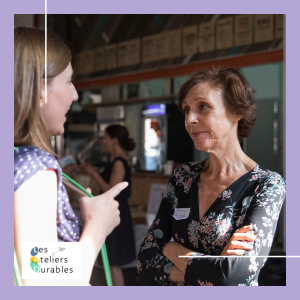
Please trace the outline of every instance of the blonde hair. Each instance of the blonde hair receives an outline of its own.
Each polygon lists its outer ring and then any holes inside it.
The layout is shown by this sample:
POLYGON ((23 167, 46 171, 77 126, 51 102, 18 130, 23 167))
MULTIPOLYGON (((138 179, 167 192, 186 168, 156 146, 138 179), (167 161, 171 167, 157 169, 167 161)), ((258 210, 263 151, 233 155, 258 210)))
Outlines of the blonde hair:
MULTIPOLYGON (((14 146, 33 145, 53 154, 50 144, 50 135, 47 129, 44 121, 40 113, 40 109, 39 105, 41 92, 41 85, 44 78, 45 80, 45 31, 35 28, 17 27, 14 31, 14 146)), ((47 31, 47 82, 50 87, 53 78, 63 72, 66 68, 71 60, 71 54, 70 50, 64 42, 57 36, 53 33, 47 31)))

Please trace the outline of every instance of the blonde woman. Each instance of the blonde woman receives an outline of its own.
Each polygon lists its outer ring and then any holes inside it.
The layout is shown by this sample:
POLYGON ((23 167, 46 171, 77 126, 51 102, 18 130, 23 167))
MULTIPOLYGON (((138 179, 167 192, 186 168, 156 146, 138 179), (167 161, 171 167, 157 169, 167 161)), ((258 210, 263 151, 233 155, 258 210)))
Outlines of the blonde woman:
POLYGON ((21 246, 23 242, 82 242, 85 254, 83 262, 84 276, 83 280, 65 281, 45 281, 24 280, 23 285, 88 285, 94 262, 107 236, 120 222, 118 203, 113 198, 128 185, 124 182, 117 185, 105 193, 95 198, 84 197, 80 199, 81 212, 84 223, 82 233, 79 227, 78 220, 70 206, 69 199, 62 181, 62 171, 50 148, 50 136, 63 134, 64 130, 65 115, 70 108, 71 104, 79 98, 71 80, 73 71, 71 64, 71 52, 61 39, 52 33, 47 33, 47 70, 45 70, 45 32, 39 29, 19 27, 14 30, 14 146, 19 148, 14 150, 14 242, 20 266, 22 266, 21 246), (47 73, 47 103, 45 103, 45 77, 47 73))

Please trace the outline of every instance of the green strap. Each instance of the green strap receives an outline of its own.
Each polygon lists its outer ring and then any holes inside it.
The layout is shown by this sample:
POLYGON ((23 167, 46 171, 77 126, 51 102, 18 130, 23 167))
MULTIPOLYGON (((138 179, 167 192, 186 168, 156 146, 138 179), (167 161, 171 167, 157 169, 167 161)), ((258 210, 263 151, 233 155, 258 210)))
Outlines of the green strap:
POLYGON ((22 280, 19 267, 18 261, 15 249, 14 250, 14 278, 16 286, 23 286, 22 280))
MULTIPOLYGON (((105 242, 104 242, 101 249, 101 255, 103 263, 107 285, 109 286, 113 286, 112 281, 109 264, 107 252, 105 242)), ((17 286, 23 286, 18 262, 17 257, 15 250, 14 251, 14 273, 15 281, 17 286)), ((65 174, 63 172, 62 175, 64 177, 90 197, 94 197, 93 195, 71 178, 65 174)), ((18 149, 18 147, 14 147, 14 149, 18 149)))
MULTIPOLYGON (((111 276, 109 264, 106 247, 105 242, 104 242, 102 247, 101 250, 101 255, 103 263, 104 270, 107 283, 108 286, 113 286, 111 276)), ((62 176, 67 179, 78 188, 84 192, 84 193, 90 197, 95 197, 91 194, 84 188, 70 177, 63 173, 62 172, 62 176)))

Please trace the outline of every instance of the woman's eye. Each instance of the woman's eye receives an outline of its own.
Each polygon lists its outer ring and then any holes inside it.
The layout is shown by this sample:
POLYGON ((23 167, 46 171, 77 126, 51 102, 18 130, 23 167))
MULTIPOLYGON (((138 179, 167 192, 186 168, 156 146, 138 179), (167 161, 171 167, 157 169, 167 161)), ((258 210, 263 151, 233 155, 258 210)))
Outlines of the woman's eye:
POLYGON ((187 115, 189 110, 188 109, 184 109, 183 111, 185 116, 187 115))
POLYGON ((209 107, 207 105, 203 104, 200 105, 200 106, 202 110, 205 110, 209 107))

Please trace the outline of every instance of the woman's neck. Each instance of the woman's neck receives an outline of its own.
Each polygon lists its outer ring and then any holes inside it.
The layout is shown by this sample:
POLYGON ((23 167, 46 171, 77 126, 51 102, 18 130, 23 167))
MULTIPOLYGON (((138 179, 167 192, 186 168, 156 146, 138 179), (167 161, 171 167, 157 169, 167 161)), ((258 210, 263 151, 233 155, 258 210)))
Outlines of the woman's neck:
POLYGON ((124 150, 118 145, 119 146, 115 146, 112 150, 110 154, 113 160, 114 159, 117 157, 121 157, 127 159, 128 159, 128 158, 124 150))
POLYGON ((238 140, 231 142, 227 147, 217 147, 209 152, 210 156, 206 161, 202 171, 207 173, 209 175, 215 180, 219 179, 225 176, 240 176, 248 172, 256 166, 256 163, 243 152, 239 143, 238 140))

